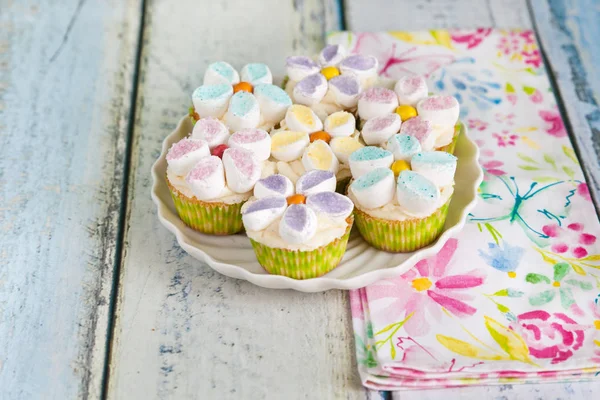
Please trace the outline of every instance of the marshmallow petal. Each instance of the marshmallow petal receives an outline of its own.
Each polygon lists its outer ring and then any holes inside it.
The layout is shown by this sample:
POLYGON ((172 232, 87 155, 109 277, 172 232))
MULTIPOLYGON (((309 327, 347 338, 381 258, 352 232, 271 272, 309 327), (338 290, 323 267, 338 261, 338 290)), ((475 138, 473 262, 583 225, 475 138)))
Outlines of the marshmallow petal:
POLYGON ((436 138, 433 132, 431 124, 429 121, 425 120, 420 116, 416 116, 405 121, 401 126, 400 133, 412 136, 416 138, 420 142, 421 146, 424 151, 432 151, 435 145, 436 138))
POLYGON ((334 192, 336 188, 336 179, 334 174, 330 171, 318 170, 312 170, 302 175, 296 183, 296 193, 305 195, 306 196, 322 192, 334 192))
POLYGON ((261 84, 254 87, 253 93, 257 100, 261 111, 262 117, 264 121, 272 123, 273 125, 279 122, 284 118, 286 111, 292 104, 292 102, 289 96, 283 89, 271 84, 261 84))
POLYGON ((396 160, 410 161, 415 154, 421 152, 421 146, 419 142, 415 137, 404 134, 395 134, 388 140, 387 145, 387 150, 393 153, 395 161, 396 160))
POLYGON ((379 147, 367 146, 352 153, 349 158, 349 163, 352 176, 356 179, 373 170, 379 168, 389 168, 394 160, 392 153, 379 147))
POLYGON ((360 206, 365 209, 372 209, 381 207, 393 200, 395 189, 395 183, 394 174, 390 168, 377 168, 365 174, 352 182, 349 188, 350 191, 360 206))
POLYGON ((259 180, 254 187, 254 196, 258 198, 262 198, 270 196, 282 196, 286 198, 290 196, 294 193, 294 186, 290 179, 283 175, 279 174, 274 174, 259 180))
POLYGON ((231 86, 240 82, 240 79, 238 73, 230 64, 226 62, 221 61, 210 64, 207 68, 204 75, 203 85, 209 85, 226 84, 231 86))
POLYGON ((226 123, 231 131, 237 131, 249 128, 256 128, 260 121, 260 108, 258 102, 253 94, 244 91, 236 92, 231 99, 225 118, 226 123))
POLYGON ((355 132, 356 128, 356 122, 355 118, 351 113, 343 111, 339 111, 331 114, 325 119, 324 126, 324 130, 332 137, 338 137, 351 136, 355 132))
POLYGON ((440 196, 440 192, 434 183, 417 172, 405 170, 401 172, 398 178, 396 188, 396 193, 398 204, 404 208, 408 213, 415 214, 431 214, 438 206, 440 196))
POLYGON ((299 159, 303 155, 305 148, 309 145, 310 141, 308 133, 304 132, 290 131, 280 131, 271 135, 271 153, 274 158, 280 161, 288 162, 299 159))
POLYGON ((223 162, 227 184, 230 190, 237 193, 246 193, 253 189, 256 182, 260 179, 261 173, 261 164, 253 155, 251 151, 240 148, 228 148, 223 155, 223 162))
POLYGON ((380 145, 386 142, 393 135, 399 132, 402 122, 400 116, 396 113, 391 113, 389 114, 372 118, 366 121, 361 132, 363 139, 367 145, 380 145))
POLYGON ((291 244, 299 244, 304 243, 312 238, 316 233, 318 223, 316 214, 312 209, 303 204, 292 204, 287 208, 282 217, 279 226, 279 232, 281 237, 287 242, 291 244))
POLYGON ((337 173, 339 169, 339 162, 328 144, 322 140, 316 140, 305 149, 302 159, 302 163, 307 171, 314 170, 325 170, 337 173))
POLYGON ((330 66, 334 66, 340 63, 344 58, 346 54, 346 50, 343 46, 339 45, 326 45, 322 50, 319 55, 319 64, 324 67, 330 66))
POLYGON ((271 137, 267 132, 261 129, 244 129, 231 135, 228 142, 229 147, 234 148, 243 148, 251 151, 255 158, 259 161, 265 161, 270 157, 271 147, 271 137))
POLYGON ((283 215, 287 207, 287 202, 285 197, 279 196, 270 196, 255 200, 242 208, 242 221, 246 230, 249 231, 259 231, 265 229, 278 218, 283 215))
POLYGON ((271 71, 267 65, 260 63, 251 63, 244 66, 241 71, 241 80, 245 82, 251 83, 252 85, 265 84, 272 84, 273 80, 271 71))
POLYGON ((197 199, 205 201, 214 199, 219 197, 225 188, 225 180, 223 164, 219 158, 215 156, 208 156, 199 161, 187 175, 185 179, 194 195, 197 199))
POLYGON ((441 95, 437 95, 428 97, 420 101, 417 105, 417 109, 418 113, 423 119, 431 121, 433 125, 444 126, 454 126, 458 120, 460 111, 459 103, 453 96, 441 95))
POLYGON ((192 139, 185 138, 172 145, 167 154, 166 158, 169 169, 177 175, 184 176, 204 157, 210 156, 210 151, 206 142, 202 140, 192 139))
POLYGON ((398 96, 399 104, 414 106, 421 100, 428 96, 428 88, 425 79, 421 76, 404 76, 397 81, 394 87, 394 90, 398 96))
POLYGON ((192 95, 192 101, 196 112, 202 117, 210 117, 221 118, 225 113, 230 99, 233 95, 233 87, 229 84, 217 84, 213 85, 204 85, 197 88, 192 95))
POLYGON ((315 112, 307 106, 301 105, 293 105, 288 108, 285 117, 285 122, 289 131, 298 131, 311 133, 323 129, 323 124, 315 112))
POLYGON ((361 119, 366 120, 376 117, 393 113, 398 106, 398 101, 397 96, 393 90, 380 87, 374 87, 368 89, 361 94, 358 101, 358 113, 361 119))
POLYGON ((348 164, 350 155, 356 151, 364 147, 365 146, 355 138, 351 137, 334 137, 330 142, 330 146, 337 159, 344 164, 348 164))
POLYGON ((436 186, 441 187, 452 185, 454 181, 454 176, 456 171, 457 159, 454 155, 446 152, 436 151, 424 152, 416 154, 411 161, 411 169, 425 177, 434 183, 436 186))
POLYGON ((336 218, 347 218, 352 212, 354 208, 354 205, 351 200, 347 197, 335 192, 330 191, 326 192, 320 192, 308 196, 306 200, 306 205, 312 209, 318 215, 325 215, 336 218))
POLYGON ((347 74, 356 76, 364 87, 367 84, 377 78, 378 60, 373 56, 355 55, 351 55, 342 60, 339 67, 342 74, 347 74))
POLYGON ((347 108, 353 108, 357 106, 361 88, 359 79, 353 75, 340 75, 329 80, 329 91, 332 93, 336 103, 341 106, 347 108))
POLYGON ((217 119, 212 117, 204 118, 197 121, 193 128, 191 136, 194 139, 200 139, 206 141, 210 149, 211 149, 221 144, 226 144, 230 136, 228 128, 223 123, 217 119))
POLYGON ((286 58, 286 71, 289 79, 295 82, 301 81, 303 79, 308 76, 319 72, 320 68, 318 64, 314 61, 308 57, 304 56, 291 56, 286 58))
POLYGON ((311 106, 320 102, 327 93, 328 85, 326 78, 320 73, 315 73, 304 78, 295 85, 293 91, 293 97, 296 103, 311 106))

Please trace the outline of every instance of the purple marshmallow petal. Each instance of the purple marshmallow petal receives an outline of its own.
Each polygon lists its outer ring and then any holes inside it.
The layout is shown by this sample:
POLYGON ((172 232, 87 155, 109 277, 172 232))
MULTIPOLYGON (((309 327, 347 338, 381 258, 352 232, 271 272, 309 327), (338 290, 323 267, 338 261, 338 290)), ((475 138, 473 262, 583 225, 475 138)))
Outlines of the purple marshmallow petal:
POLYGON ((323 213, 333 217, 341 217, 346 218, 352 213, 354 206, 351 200, 347 197, 335 192, 320 192, 307 197, 306 201, 306 205, 318 213, 323 213))

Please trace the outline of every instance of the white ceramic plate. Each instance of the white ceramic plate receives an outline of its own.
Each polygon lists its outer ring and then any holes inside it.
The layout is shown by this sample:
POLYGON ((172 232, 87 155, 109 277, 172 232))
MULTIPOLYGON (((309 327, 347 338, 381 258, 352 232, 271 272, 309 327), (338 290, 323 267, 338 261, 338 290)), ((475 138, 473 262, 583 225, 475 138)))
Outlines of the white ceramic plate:
POLYGON ((435 254, 440 250, 447 240, 455 235, 463 228, 468 214, 475 205, 478 187, 482 180, 483 174, 478 162, 479 149, 469 138, 464 127, 458 141, 455 153, 459 158, 455 179, 455 188, 443 233, 437 241, 430 246, 412 253, 394 254, 377 250, 369 246, 356 231, 352 232, 345 255, 337 268, 322 277, 305 280, 297 280, 282 276, 268 274, 257 261, 249 239, 243 234, 228 236, 212 236, 199 233, 186 226, 179 218, 174 207, 165 178, 167 165, 165 157, 170 146, 191 132, 192 126, 189 117, 184 117, 173 132, 163 142, 161 155, 152 167, 153 184, 152 189, 152 198, 157 206, 159 219, 166 228, 175 234, 179 245, 193 257, 207 264, 217 271, 227 276, 246 280, 262 287, 282 289, 293 289, 305 292, 315 292, 333 289, 356 289, 382 279, 399 275, 407 271, 419 261, 435 254))

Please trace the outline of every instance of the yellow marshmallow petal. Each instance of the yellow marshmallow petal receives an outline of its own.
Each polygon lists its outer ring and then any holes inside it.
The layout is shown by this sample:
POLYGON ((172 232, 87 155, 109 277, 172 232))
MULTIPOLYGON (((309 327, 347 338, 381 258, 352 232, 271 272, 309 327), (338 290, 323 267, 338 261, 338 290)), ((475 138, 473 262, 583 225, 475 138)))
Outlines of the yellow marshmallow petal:
POLYGON ((310 142, 308 134, 305 132, 285 131, 281 131, 271 135, 271 153, 274 158, 280 161, 291 161, 301 157, 305 148, 310 142))
POLYGON ((326 170, 335 173, 339 170, 339 163, 336 157, 327 143, 321 140, 317 140, 309 145, 306 149, 302 158, 302 162, 307 171, 318 169, 319 170, 326 170))
POLYGON ((347 164, 349 156, 354 152, 365 146, 354 138, 350 137, 336 137, 331 140, 330 145, 333 152, 340 162, 347 164))

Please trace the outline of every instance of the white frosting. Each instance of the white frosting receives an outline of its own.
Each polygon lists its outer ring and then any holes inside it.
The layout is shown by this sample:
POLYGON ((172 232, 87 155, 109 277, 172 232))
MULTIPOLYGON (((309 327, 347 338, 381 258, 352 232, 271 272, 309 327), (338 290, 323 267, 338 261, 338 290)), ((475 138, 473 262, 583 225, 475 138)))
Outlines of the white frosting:
POLYGON ((208 156, 199 161, 190 171, 186 176, 185 180, 188 184, 195 197, 200 200, 212 200, 220 197, 226 186, 223 164, 219 158, 215 156, 208 156))
POLYGON ((217 119, 212 117, 202 118, 196 122, 191 133, 191 137, 195 139, 200 139, 206 141, 208 145, 211 149, 221 144, 226 144, 229 138, 229 130, 222 122, 217 119))
POLYGON ((390 169, 384 168, 371 171, 356 180, 349 186, 349 190, 360 207, 366 209, 373 209, 381 207, 393 200, 395 193, 396 184, 393 172, 390 169))
POLYGON ((277 172, 289 178, 295 184, 301 175, 302 176, 306 171, 306 170, 300 159, 299 159, 288 162, 281 161, 277 162, 277 172))
POLYGON ((403 221, 418 218, 424 218, 429 216, 447 202, 453 193, 453 186, 442 187, 440 191, 440 196, 436 207, 430 213, 409 213, 404 207, 399 204, 395 196, 394 199, 381 207, 372 209, 364 209, 360 206, 352 192, 349 192, 348 196, 354 203, 357 208, 369 215, 375 218, 396 221, 403 221))
POLYGON ((404 76, 397 81, 394 87, 394 90, 398 96, 399 104, 414 106, 421 100, 428 96, 428 90, 426 82, 424 78, 420 76, 404 76))
POLYGON ((386 115, 375 117, 368 120, 365 123, 362 130, 362 135, 363 139, 367 145, 381 145, 387 142, 389 138, 399 132, 402 122, 400 116, 396 113, 391 113, 386 115))
POLYGON ((351 136, 355 132, 356 128, 356 122, 355 118, 351 113, 344 111, 338 111, 328 116, 325 120, 324 125, 324 129, 332 138, 337 137, 351 136), (341 121, 345 121, 347 122, 339 123, 341 121))
POLYGON ((266 131, 259 129, 245 129, 232 134, 228 142, 229 147, 234 148, 243 148, 251 151, 258 161, 265 161, 270 157, 271 149, 271 137, 266 131))

